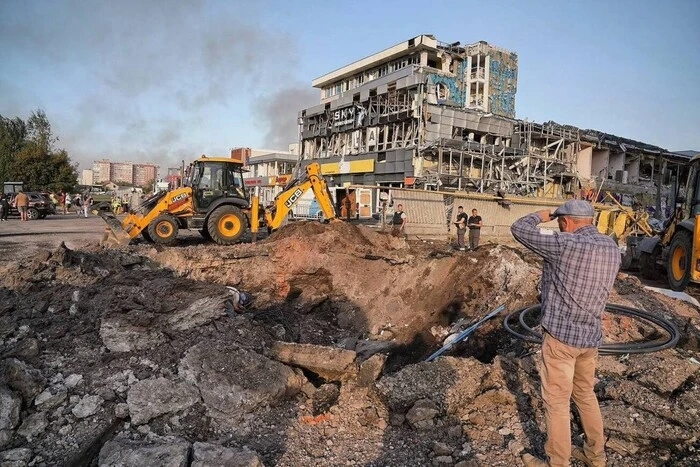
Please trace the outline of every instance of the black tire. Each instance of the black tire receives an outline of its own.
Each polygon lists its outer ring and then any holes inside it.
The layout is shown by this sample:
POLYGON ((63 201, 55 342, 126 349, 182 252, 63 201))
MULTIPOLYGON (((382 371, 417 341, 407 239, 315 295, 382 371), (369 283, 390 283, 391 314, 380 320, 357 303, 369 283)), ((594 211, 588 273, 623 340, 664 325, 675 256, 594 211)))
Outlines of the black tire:
POLYGON ((217 244, 226 245, 236 243, 246 231, 247 223, 246 217, 237 207, 230 205, 224 205, 215 209, 209 216, 207 220, 207 229, 211 237, 217 244))
POLYGON ((204 239, 208 240, 212 240, 212 238, 210 234, 209 233, 207 225, 205 224, 204 226, 199 232, 204 239))
POLYGON ((39 211, 35 208, 28 208, 27 213, 27 218, 30 220, 35 220, 39 219, 40 215, 39 211))
POLYGON ((654 249, 652 253, 641 252, 639 260, 639 267, 641 276, 645 279, 650 280, 656 280, 660 278, 660 276, 657 264, 658 253, 658 249, 654 249))
POLYGON ((152 237, 150 235, 148 231, 148 227, 147 227, 141 231, 141 234, 144 240, 149 243, 154 243, 154 241, 152 237))
POLYGON ((151 221, 148 226, 148 234, 155 243, 162 244, 170 244, 176 241, 179 229, 178 224, 175 218, 168 214, 161 214, 151 221))
POLYGON ((667 271, 667 278, 671 289, 675 291, 683 291, 689 283, 691 277, 692 257, 692 244, 693 242, 692 233, 686 230, 681 230, 676 232, 671 241, 669 248, 667 271))

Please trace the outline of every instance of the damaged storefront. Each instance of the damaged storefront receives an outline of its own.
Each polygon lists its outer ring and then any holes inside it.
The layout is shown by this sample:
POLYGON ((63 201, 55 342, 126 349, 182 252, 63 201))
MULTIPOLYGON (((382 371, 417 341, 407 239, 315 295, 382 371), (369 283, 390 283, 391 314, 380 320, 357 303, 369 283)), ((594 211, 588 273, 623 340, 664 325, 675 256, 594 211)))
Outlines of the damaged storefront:
MULTIPOLYGON (((515 94, 517 90, 517 54, 481 41, 467 45, 439 42, 431 35, 421 35, 318 77, 312 84, 321 90, 320 104, 299 112, 301 156, 304 161, 316 160, 332 169, 331 187, 366 186, 480 193, 503 197, 521 196, 559 200, 574 196, 592 199, 611 189, 620 200, 664 211, 673 204, 673 180, 682 179, 686 158, 655 146, 551 121, 542 123, 515 119, 515 94)), ((371 205, 378 206, 378 199, 373 199, 371 205)))

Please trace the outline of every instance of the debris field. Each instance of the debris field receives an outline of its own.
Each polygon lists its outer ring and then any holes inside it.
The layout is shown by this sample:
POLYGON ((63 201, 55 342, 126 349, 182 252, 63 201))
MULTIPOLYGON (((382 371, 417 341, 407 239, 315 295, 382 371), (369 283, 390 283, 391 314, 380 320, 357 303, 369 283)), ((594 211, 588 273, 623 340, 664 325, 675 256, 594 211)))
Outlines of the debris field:
MULTIPOLYGON (((0 263, 0 466, 100 465, 247 466, 412 465, 519 466, 522 451, 543 456, 544 422, 538 375, 538 346, 516 339, 502 328, 503 315, 486 322, 467 340, 431 363, 424 361, 460 323, 467 325, 502 303, 509 312, 536 302, 540 265, 536 256, 522 249, 488 242, 475 252, 457 252, 442 243, 410 242, 349 223, 305 223, 290 224, 259 243, 223 247, 205 244, 162 248, 143 243, 116 250, 92 244, 75 251, 61 245, 17 262, 0 263), (252 294, 252 303, 238 313, 231 307, 229 286, 252 294)), ((620 272, 610 302, 638 308, 672 320, 682 333, 677 347, 655 353, 600 357, 596 389, 604 415, 609 466, 696 465, 700 464, 699 310, 690 304, 646 290, 637 278, 620 272)), ((659 331, 629 318, 605 314, 605 341, 620 342, 649 338, 659 331)), ((575 410, 571 422, 575 433, 581 432, 575 410)))

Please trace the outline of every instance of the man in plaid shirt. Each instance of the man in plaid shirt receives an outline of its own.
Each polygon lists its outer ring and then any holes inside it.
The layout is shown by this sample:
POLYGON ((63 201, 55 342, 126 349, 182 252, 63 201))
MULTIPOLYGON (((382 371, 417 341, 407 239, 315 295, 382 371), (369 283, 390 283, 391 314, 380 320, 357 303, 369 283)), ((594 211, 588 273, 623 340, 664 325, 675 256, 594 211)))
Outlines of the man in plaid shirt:
POLYGON ((590 203, 580 200, 569 200, 552 213, 545 210, 530 214, 516 221, 511 228, 512 235, 521 243, 544 258, 541 285, 543 342, 540 374, 547 432, 545 451, 549 459, 545 462, 529 454, 522 455, 526 466, 568 466, 571 455, 591 466, 605 466, 603 423, 599 406, 593 389, 598 348, 602 340, 601 316, 620 265, 620 252, 612 239, 599 233, 593 224, 594 210, 590 203), (570 420, 570 401, 572 397, 577 407, 586 439, 582 450, 571 445, 570 420), (560 232, 539 228, 538 224, 549 221, 557 218, 560 232))

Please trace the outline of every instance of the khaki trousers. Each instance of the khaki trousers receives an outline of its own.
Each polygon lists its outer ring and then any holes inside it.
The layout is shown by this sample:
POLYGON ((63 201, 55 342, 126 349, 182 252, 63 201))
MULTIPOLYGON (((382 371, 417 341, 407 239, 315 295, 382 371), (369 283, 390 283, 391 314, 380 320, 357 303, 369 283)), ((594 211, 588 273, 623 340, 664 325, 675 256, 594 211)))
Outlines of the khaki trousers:
POLYGON ((598 348, 579 348, 570 346, 556 339, 545 331, 542 347, 541 383, 547 433, 547 439, 544 450, 549 458, 549 465, 554 467, 568 466, 571 454, 570 401, 572 397, 578 410, 585 437, 584 452, 594 466, 605 466, 604 438, 602 418, 599 405, 593 389, 598 348))

